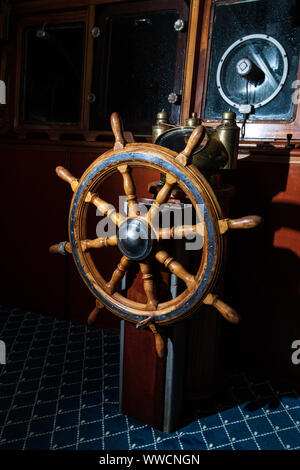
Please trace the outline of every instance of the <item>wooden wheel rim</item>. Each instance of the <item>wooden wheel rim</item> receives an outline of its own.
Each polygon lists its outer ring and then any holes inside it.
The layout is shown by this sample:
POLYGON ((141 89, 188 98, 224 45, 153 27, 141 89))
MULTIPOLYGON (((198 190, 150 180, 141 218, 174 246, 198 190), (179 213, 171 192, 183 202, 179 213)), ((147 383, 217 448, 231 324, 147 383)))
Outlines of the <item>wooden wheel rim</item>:
POLYGON ((152 145, 145 146, 137 144, 118 151, 109 151, 101 156, 86 170, 81 179, 72 200, 69 217, 69 238, 71 243, 74 260, 81 276, 92 293, 111 311, 121 317, 132 322, 140 322, 148 315, 153 313, 156 323, 166 324, 179 320, 195 310, 208 292, 212 290, 218 276, 224 253, 224 246, 218 224, 218 219, 223 217, 213 192, 209 185, 199 172, 193 166, 185 167, 175 160, 174 153, 158 146, 152 145), (80 242, 84 236, 86 211, 87 204, 84 202, 87 194, 91 189, 116 171, 118 166, 126 164, 132 167, 141 166, 155 168, 161 171, 174 175, 194 206, 198 204, 204 206, 204 221, 208 241, 203 248, 202 260, 196 275, 197 287, 192 291, 186 290, 176 298, 159 304, 157 310, 153 311, 145 310, 145 304, 141 304, 125 298, 116 292, 110 296, 104 288, 105 282, 93 262, 89 253, 82 250, 80 242), (201 273, 201 266, 205 268, 201 273))

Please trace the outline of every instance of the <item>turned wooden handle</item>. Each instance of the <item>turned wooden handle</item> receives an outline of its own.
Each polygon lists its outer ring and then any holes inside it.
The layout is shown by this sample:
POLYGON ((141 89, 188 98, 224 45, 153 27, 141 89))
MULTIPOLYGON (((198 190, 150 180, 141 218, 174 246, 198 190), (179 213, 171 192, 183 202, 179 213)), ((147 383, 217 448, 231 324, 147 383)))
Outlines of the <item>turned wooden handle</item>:
POLYGON ((152 266, 148 263, 140 263, 140 269, 142 274, 142 278, 144 283, 144 289, 147 299, 146 311, 147 310, 156 310, 158 303, 156 292, 156 287, 152 270, 152 266))
POLYGON ((100 212, 107 216, 118 226, 121 224, 124 219, 124 217, 119 213, 117 213, 113 205, 108 203, 100 198, 96 193, 91 193, 89 191, 85 199, 85 202, 89 202, 93 204, 98 208, 100 212))
POLYGON ((114 236, 102 238, 99 238, 91 240, 88 239, 81 242, 81 247, 83 251, 85 251, 94 248, 99 248, 111 246, 116 246, 117 244, 117 237, 115 234, 114 236))
POLYGON ((52 254, 61 254, 72 253, 71 245, 70 242, 63 242, 49 246, 49 252, 52 254))
POLYGON ((188 160, 192 153, 194 149, 202 140, 205 134, 205 128, 201 125, 197 127, 196 127, 190 136, 188 140, 187 144, 185 148, 182 152, 178 154, 176 160, 180 161, 184 166, 187 164, 188 160))
POLYGON ((229 229, 247 229, 257 227, 262 221, 262 217, 255 215, 250 215, 237 219, 228 219, 228 225, 229 229))
POLYGON ((227 320, 232 323, 235 324, 239 323, 240 319, 240 317, 238 313, 231 307, 218 298, 218 296, 213 294, 208 294, 206 298, 204 299, 203 303, 209 305, 211 305, 216 308, 221 315, 227 320))
POLYGON ((219 227, 221 234, 233 229, 250 229, 258 226, 262 221, 262 217, 255 215, 251 216, 247 216, 237 219, 220 219, 219 222, 219 227))
POLYGON ((173 188, 177 181, 172 175, 168 174, 166 176, 166 181, 164 185, 160 190, 157 195, 155 200, 151 206, 148 212, 147 217, 148 223, 155 225, 156 221, 157 214, 159 210, 160 205, 164 204, 169 198, 173 188))
POLYGON ((68 170, 61 166, 57 166, 59 167, 56 167, 56 172, 59 177, 63 180, 71 185, 73 191, 75 192, 76 189, 78 185, 78 179, 73 176, 68 170))
POLYGON ((160 239, 180 238, 178 239, 180 239, 184 237, 188 237, 190 235, 199 235, 204 236, 204 225, 203 223, 199 223, 196 225, 186 225, 168 228, 159 228, 158 233, 160 239))
POLYGON ((89 326, 93 324, 94 322, 95 324, 95 322, 98 317, 99 311, 99 307, 96 305, 95 307, 89 315, 88 318, 87 322, 89 326))
POLYGON ((155 340, 155 346, 158 357, 162 359, 165 355, 165 344, 164 340, 160 334, 158 332, 154 324, 152 323, 149 324, 149 329, 153 332, 155 340))
POLYGON ((101 302, 97 300, 96 303, 95 307, 89 315, 88 318, 87 322, 89 326, 93 324, 97 319, 99 315, 100 309, 102 309, 104 306, 101 302))
POLYGON ((160 190, 157 195, 155 201, 156 204, 160 205, 168 201, 169 198, 172 190, 177 181, 172 175, 168 174, 166 176, 166 181, 164 185, 160 190))
POLYGON ((109 294, 112 295, 115 291, 119 283, 125 274, 132 263, 132 260, 131 260, 125 256, 123 256, 120 261, 116 269, 115 269, 109 282, 106 283, 106 289, 109 294))
POLYGON ((129 200, 134 199, 136 199, 136 190, 134 182, 131 177, 131 173, 132 169, 126 164, 118 167, 119 172, 123 175, 124 190, 127 197, 129 197, 129 200))
POLYGON ((192 289, 196 287, 196 281, 193 275, 186 271, 184 267, 164 250, 159 250, 155 255, 156 259, 172 272, 174 274, 178 277, 183 280, 189 289, 192 289))
POLYGON ((65 168, 61 166, 57 166, 59 167, 56 167, 56 172, 59 177, 63 180, 67 182, 71 185, 74 181, 74 180, 77 181, 77 179, 65 168))
POLYGON ((123 129, 122 122, 119 116, 115 111, 114 113, 112 113, 110 121, 111 121, 111 126, 115 139, 114 150, 118 150, 124 148, 124 147, 126 143, 123 133, 123 129))
POLYGON ((118 167, 119 172, 122 174, 123 178, 123 182, 124 192, 125 192, 128 204, 128 211, 129 215, 135 216, 137 201, 136 193, 136 189, 134 181, 131 175, 132 169, 126 164, 118 167))
POLYGON ((60 252, 58 250, 59 244, 53 244, 55 245, 51 245, 49 248, 49 252, 52 254, 56 254, 60 252))
MULTIPOLYGON (((81 241, 81 248, 83 252, 87 251, 94 248, 99 248, 111 246, 117 246, 117 238, 115 234, 114 236, 102 238, 99 238, 91 240, 87 239, 81 241)), ((49 248, 49 252, 52 254, 61 254, 72 253, 72 248, 70 242, 64 241, 66 242, 61 242, 57 244, 51 245, 49 248)))

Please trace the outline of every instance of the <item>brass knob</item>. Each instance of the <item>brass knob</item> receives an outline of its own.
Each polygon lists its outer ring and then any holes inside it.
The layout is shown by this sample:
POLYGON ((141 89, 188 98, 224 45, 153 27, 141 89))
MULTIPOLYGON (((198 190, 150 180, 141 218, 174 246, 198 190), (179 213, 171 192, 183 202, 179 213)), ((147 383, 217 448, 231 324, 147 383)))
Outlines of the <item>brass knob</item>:
POLYGON ((200 125, 201 123, 201 119, 197 117, 197 113, 195 112, 194 111, 190 117, 186 119, 186 126, 191 127, 196 127, 200 125))
POLYGON ((175 92, 171 92, 168 96, 168 102, 171 104, 178 104, 179 102, 179 94, 178 96, 175 92))

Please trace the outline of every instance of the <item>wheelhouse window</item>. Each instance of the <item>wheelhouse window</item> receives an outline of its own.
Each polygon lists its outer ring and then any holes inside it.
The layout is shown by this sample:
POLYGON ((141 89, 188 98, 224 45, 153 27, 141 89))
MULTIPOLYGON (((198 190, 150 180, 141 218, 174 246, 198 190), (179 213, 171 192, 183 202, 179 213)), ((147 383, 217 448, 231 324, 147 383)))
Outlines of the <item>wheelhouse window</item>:
POLYGON ((80 123, 82 92, 83 58, 84 53, 85 23, 68 23, 66 24, 42 24, 26 27, 23 32, 23 55, 20 103, 20 121, 25 123, 38 124, 73 124, 80 123))
POLYGON ((93 90, 95 101, 91 108, 91 129, 104 128, 109 122, 109 115, 116 110, 122 117, 126 128, 142 134, 150 134, 152 125, 158 112, 164 109, 168 112, 173 123, 180 123, 181 100, 183 81, 189 9, 185 1, 179 0, 155 0, 150 2, 146 0, 137 2, 111 5, 105 7, 98 5, 97 22, 100 29, 100 34, 95 43, 93 90), (176 95, 174 103, 169 98, 170 94, 176 95))

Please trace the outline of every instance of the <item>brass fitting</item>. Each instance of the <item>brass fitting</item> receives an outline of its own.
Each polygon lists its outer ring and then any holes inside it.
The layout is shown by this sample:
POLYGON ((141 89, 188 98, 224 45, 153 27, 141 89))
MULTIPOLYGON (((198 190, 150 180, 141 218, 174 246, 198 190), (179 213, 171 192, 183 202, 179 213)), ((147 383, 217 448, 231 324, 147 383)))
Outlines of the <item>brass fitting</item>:
POLYGON ((196 127, 200 125, 201 123, 201 119, 197 117, 197 113, 195 112, 194 111, 190 117, 186 119, 186 126, 189 127, 196 127))
POLYGON ((162 110, 161 112, 157 113, 156 118, 156 124, 152 126, 152 143, 155 143, 160 135, 164 132, 169 129, 169 117, 168 112, 163 109, 162 110))
POLYGON ((228 156, 226 150, 224 146, 220 140, 218 135, 215 129, 206 127, 206 141, 203 146, 203 147, 195 151, 192 157, 192 161, 193 165, 197 167, 198 170, 202 172, 209 171, 216 171, 221 168, 224 168, 228 161, 228 156))
POLYGON ((223 169, 235 169, 237 165, 237 160, 239 140, 239 136, 240 128, 237 126, 235 118, 236 118, 236 114, 229 109, 228 111, 223 113, 222 117, 222 121, 220 125, 216 127, 216 132, 218 137, 220 141, 223 145, 226 151, 228 156, 228 160, 226 165, 223 169))

